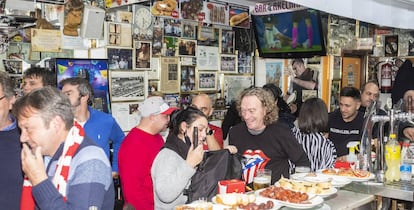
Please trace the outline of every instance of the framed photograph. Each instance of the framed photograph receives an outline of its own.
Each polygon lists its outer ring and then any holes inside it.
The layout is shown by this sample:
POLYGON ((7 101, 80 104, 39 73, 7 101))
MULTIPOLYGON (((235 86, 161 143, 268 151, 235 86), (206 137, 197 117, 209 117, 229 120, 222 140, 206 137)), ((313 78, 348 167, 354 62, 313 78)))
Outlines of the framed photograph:
POLYGON ((178 63, 178 58, 176 57, 162 57, 161 60, 161 70, 162 68, 160 83, 161 81, 160 87, 160 91, 164 92, 165 93, 175 93, 179 92, 180 88, 179 78, 178 63))
POLYGON ((197 43, 197 41, 196 40, 192 40, 180 39, 180 40, 178 44, 178 52, 180 56, 195 56, 196 49, 197 43))
POLYGON ((218 47, 204 46, 198 46, 197 49, 197 64, 198 70, 213 70, 217 71, 219 68, 219 52, 218 47))
POLYGON ((195 66, 181 66, 181 75, 180 90, 185 92, 186 91, 192 91, 196 90, 195 75, 195 66))
POLYGON ((3 63, 5 71, 9 73, 10 74, 22 74, 22 60, 17 60, 3 59, 3 63))
POLYGON ((165 56, 176 56, 176 50, 178 43, 178 38, 174 37, 168 37, 164 36, 162 47, 162 55, 165 56))
POLYGON ((223 81, 224 79, 224 97, 226 100, 226 105, 228 105, 229 106, 232 102, 233 101, 237 100, 238 95, 245 89, 250 87, 254 85, 254 77, 252 76, 233 76, 225 75, 223 81))
POLYGON ((182 30, 181 25, 181 20, 174 19, 170 19, 166 18, 164 20, 164 35, 167 36, 181 37, 182 32, 180 31, 182 30))
POLYGON ((152 55, 155 56, 161 56, 163 41, 163 32, 161 28, 159 27, 154 27, 153 30, 152 51, 152 55))
POLYGON ((196 39, 196 24, 193 23, 195 22, 186 21, 182 21, 182 38, 192 39, 196 39))
POLYGON ((275 85, 283 89, 283 78, 284 60, 282 59, 264 59, 263 63, 256 66, 255 77, 255 85, 258 86, 262 86, 270 83, 275 85))
POLYGON ((221 37, 221 53, 224 54, 234 54, 235 47, 234 40, 235 32, 231 30, 228 30, 222 29, 221 37))
POLYGON ((108 45, 112 46, 127 47, 131 47, 132 45, 132 25, 128 23, 115 23, 111 22, 106 24, 105 27, 105 39, 107 39, 108 45))
POLYGON ((160 81, 156 80, 148 80, 148 95, 150 95, 154 92, 158 92, 160 89, 160 81))
POLYGON ((140 100, 144 100, 148 91, 147 89, 148 87, 147 83, 146 72, 136 71, 111 71, 111 101, 123 101, 140 100))
POLYGON ((219 45, 220 29, 218 28, 214 28, 211 26, 198 26, 198 35, 197 40, 198 40, 197 44, 200 45, 207 46, 211 46, 218 47, 219 45))
POLYGON ((385 56, 398 56, 398 35, 393 35, 391 36, 385 36, 385 56))
POLYGON ((138 69, 150 69, 151 67, 151 51, 152 53, 151 46, 151 42, 136 41, 134 45, 135 45, 135 68, 138 69))
POLYGON ((198 72, 198 89, 199 91, 216 90, 217 88, 217 73, 215 72, 198 72))
POLYGON ((151 80, 159 80, 160 78, 160 58, 158 57, 151 57, 150 62, 151 62, 150 66, 151 66, 149 70, 148 71, 148 79, 151 80))
POLYGON ((114 48, 107 48, 107 56, 109 63, 108 68, 111 70, 124 69, 122 70, 128 69, 132 69, 132 49, 114 48))
POLYGON ((237 70, 237 56, 235 55, 223 55, 221 56, 220 67, 220 72, 225 73, 238 73, 237 70))
POLYGON ((241 73, 252 73, 252 57, 251 52, 238 51, 238 72, 241 73))

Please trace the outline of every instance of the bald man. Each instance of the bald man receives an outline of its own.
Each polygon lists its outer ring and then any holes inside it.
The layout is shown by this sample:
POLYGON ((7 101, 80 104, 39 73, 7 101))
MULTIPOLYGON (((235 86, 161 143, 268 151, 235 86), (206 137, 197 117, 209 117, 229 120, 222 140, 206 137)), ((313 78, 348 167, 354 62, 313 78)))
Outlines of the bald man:
MULTIPOLYGON (((222 129, 209 123, 209 129, 207 133, 206 141, 204 143, 204 149, 213 150, 218 150, 223 148, 223 144, 222 129)), ((196 108, 203 112, 207 117, 211 116, 214 110, 213 106, 212 101, 208 95, 206 94, 200 94, 193 97, 192 100, 191 106, 196 108)))

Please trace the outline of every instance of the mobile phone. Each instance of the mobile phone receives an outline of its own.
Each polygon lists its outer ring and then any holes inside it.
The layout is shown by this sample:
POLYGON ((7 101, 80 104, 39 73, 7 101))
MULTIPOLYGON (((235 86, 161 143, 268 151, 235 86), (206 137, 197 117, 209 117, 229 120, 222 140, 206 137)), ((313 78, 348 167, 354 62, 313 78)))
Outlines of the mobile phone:
POLYGON ((195 126, 193 128, 193 148, 195 149, 198 145, 198 128, 199 127, 195 126))

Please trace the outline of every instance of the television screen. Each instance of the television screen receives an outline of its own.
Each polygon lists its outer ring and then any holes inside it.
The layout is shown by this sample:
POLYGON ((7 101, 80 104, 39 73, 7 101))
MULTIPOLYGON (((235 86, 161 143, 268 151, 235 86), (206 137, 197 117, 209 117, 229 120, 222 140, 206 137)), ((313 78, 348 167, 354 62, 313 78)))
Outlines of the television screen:
POLYGON ((260 57, 271 58, 287 58, 310 57, 317 55, 326 55, 325 45, 320 16, 319 11, 308 8, 304 9, 284 11, 280 13, 276 13, 260 15, 258 14, 252 16, 253 27, 255 32, 257 45, 260 57))
POLYGON ((108 113, 110 113, 109 85, 108 78, 108 61, 105 59, 76 59, 56 58, 53 64, 52 64, 56 71, 57 77, 58 88, 61 89, 60 81, 67 78, 74 77, 83 77, 89 81, 94 91, 93 107, 98 110, 108 113))

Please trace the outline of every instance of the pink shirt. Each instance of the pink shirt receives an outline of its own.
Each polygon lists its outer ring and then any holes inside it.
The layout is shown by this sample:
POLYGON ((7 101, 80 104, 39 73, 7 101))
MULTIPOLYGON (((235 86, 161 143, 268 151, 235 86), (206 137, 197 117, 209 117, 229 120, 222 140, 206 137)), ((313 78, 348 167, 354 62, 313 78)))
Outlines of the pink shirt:
POLYGON ((134 127, 125 138, 120 148, 118 156, 119 172, 125 203, 133 205, 136 209, 147 210, 154 210, 153 186, 151 176, 151 166, 156 156, 164 144, 163 138, 159 134, 153 135, 145 132, 135 127, 134 127))

